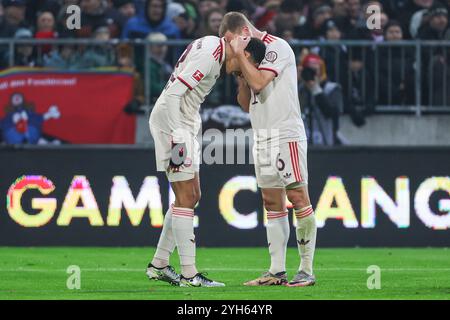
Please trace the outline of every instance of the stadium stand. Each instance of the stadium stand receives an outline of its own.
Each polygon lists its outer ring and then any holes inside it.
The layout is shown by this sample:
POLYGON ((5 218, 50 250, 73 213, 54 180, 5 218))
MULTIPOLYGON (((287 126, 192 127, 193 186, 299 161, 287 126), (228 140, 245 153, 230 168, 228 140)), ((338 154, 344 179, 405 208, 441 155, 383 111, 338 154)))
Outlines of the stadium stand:
MULTIPOLYGON (((340 116, 345 113, 355 126, 364 126, 366 117, 375 114, 399 114, 450 113, 450 58, 449 0, 386 0, 374 1, 350 0, 132 0, 2 0, 0 8, 0 70, 4 72, 15 67, 47 68, 76 71, 110 67, 131 69, 134 76, 134 96, 123 108, 129 113, 148 112, 168 79, 179 55, 193 38, 217 34, 219 25, 225 11, 239 11, 245 13, 257 27, 290 42, 298 58, 300 96, 307 124, 320 123, 314 128, 310 128, 311 134, 316 130, 328 139, 310 140, 315 144, 333 145, 344 143, 337 134, 340 116), (66 27, 67 9, 71 4, 81 7, 81 29, 71 31, 66 27), (366 25, 374 5, 381 11, 381 27, 370 30, 366 25), (308 71, 314 70, 314 60, 321 68, 307 80, 308 71)), ((205 120, 217 107, 236 104, 236 85, 233 77, 222 77, 208 98, 204 112, 205 120)), ((205 126, 223 128, 223 123, 211 122, 205 126)))

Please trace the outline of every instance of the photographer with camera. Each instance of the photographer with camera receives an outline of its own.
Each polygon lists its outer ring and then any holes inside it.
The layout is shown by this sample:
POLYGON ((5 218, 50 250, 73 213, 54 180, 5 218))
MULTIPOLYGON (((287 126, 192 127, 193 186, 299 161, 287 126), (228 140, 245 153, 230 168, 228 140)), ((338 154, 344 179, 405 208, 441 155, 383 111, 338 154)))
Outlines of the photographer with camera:
POLYGON ((314 145, 318 145, 331 146, 341 144, 337 134, 339 126, 339 117, 343 110, 343 95, 341 86, 337 83, 333 82, 327 80, 326 66, 322 58, 318 55, 304 52, 301 56, 300 63, 298 67, 299 81, 299 97, 309 144, 314 145))

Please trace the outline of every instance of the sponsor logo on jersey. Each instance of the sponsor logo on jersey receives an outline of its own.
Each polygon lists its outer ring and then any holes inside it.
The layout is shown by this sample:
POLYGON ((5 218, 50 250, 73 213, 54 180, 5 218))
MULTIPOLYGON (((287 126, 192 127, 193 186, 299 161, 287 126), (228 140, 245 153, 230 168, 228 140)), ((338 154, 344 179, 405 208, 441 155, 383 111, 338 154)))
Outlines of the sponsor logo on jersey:
POLYGON ((274 51, 270 51, 266 53, 265 58, 267 61, 272 63, 276 61, 277 57, 277 53, 274 51))
POLYGON ((193 73, 192 78, 198 82, 202 81, 201 80, 204 76, 204 75, 201 71, 197 70, 193 73))

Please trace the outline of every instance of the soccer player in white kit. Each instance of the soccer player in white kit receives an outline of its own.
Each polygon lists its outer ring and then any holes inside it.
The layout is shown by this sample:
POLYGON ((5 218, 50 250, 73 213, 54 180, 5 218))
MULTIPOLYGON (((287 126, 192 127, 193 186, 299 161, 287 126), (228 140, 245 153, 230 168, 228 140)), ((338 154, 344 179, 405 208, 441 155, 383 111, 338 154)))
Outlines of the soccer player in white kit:
POLYGON ((310 286, 316 282, 312 267, 317 231, 314 213, 308 194, 307 147, 307 139, 301 114, 298 96, 296 62, 294 52, 286 41, 256 29, 243 14, 235 12, 225 14, 218 34, 230 41, 234 53, 238 58, 242 76, 239 81, 238 101, 242 108, 250 113, 251 122, 255 138, 253 152, 257 182, 262 191, 263 203, 267 213, 268 222, 266 227, 271 263, 270 269, 259 278, 244 283, 252 286, 267 285, 310 286), (285 202, 286 196, 293 205, 297 219, 296 238, 301 261, 297 274, 288 283, 285 264, 287 245, 290 231, 288 213, 285 202), (246 62, 243 55, 243 50, 251 36, 261 39, 266 45, 265 58, 258 68, 246 62))
MULTIPOLYGON (((175 194, 175 201, 166 213, 162 231, 153 260, 148 265, 147 274, 150 279, 166 281, 174 285, 200 287, 224 286, 224 284, 206 278, 204 274, 198 272, 195 263, 195 254, 196 250, 193 221, 194 215, 194 209, 200 198, 199 170, 201 146, 198 140, 198 136, 201 132, 201 120, 199 109, 201 104, 212 89, 221 73, 224 61, 227 73, 239 72, 239 64, 228 43, 224 39, 213 36, 206 36, 192 42, 186 49, 180 58, 165 88, 158 99, 152 111, 149 122, 150 130, 155 142, 155 151, 157 170, 165 172, 175 194), (179 253, 181 268, 180 276, 169 263, 169 258, 176 246, 179 253)), ((249 63, 257 67, 265 56, 265 45, 261 40, 253 38, 244 47, 244 54, 249 63)))

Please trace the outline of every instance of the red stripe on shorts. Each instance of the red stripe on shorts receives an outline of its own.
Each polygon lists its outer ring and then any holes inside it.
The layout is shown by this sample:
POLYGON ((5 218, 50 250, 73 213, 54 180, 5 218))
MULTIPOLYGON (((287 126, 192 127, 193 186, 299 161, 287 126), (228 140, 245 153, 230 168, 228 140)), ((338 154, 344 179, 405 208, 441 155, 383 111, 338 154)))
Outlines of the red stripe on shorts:
POLYGON ((298 163, 297 156, 295 151, 295 147, 293 142, 289 142, 290 154, 292 167, 294 172, 294 174, 296 181, 301 181, 300 178, 298 167, 298 163))
POLYGON ((297 165, 297 169, 300 177, 300 181, 304 181, 303 180, 300 168, 299 161, 300 163, 299 158, 299 156, 298 151, 299 153, 298 149, 299 150, 298 144, 299 143, 295 142, 295 149, 297 161, 296 163, 297 165))

